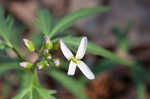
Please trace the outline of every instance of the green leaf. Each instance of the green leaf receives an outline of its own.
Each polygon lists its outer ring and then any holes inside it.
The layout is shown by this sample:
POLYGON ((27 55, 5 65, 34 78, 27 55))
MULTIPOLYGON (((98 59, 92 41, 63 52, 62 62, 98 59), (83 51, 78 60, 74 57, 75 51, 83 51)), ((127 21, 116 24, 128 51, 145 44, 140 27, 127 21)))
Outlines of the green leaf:
MULTIPOLYGON (((119 63, 123 65, 129 66, 133 66, 131 65, 135 64, 130 61, 125 60, 121 58, 113 53, 99 46, 94 44, 95 43, 89 42, 88 41, 87 52, 95 55, 102 56, 113 61, 117 63, 119 63)), ((75 37, 66 37, 61 39, 68 45, 69 49, 70 47, 73 51, 77 50, 78 47, 80 43, 81 38, 75 37)))
POLYGON ((89 8, 83 8, 66 16, 56 24, 54 28, 52 30, 49 36, 51 38, 58 32, 62 32, 66 29, 73 25, 74 23, 80 19, 91 15, 97 13, 107 12, 107 11, 111 10, 111 7, 107 6, 109 7, 103 6, 99 6, 101 7, 89 8))
POLYGON ((51 95, 56 93, 56 91, 52 90, 48 90, 40 87, 36 87, 37 93, 38 91, 39 97, 40 95, 42 99, 57 99, 53 96, 51 95))
POLYGON ((96 66, 95 65, 92 69, 92 71, 96 74, 101 73, 99 72, 103 72, 107 70, 112 69, 112 68, 115 64, 115 63, 107 59, 104 59, 100 61, 99 62, 96 66))
POLYGON ((55 93, 55 91, 51 90, 49 90, 45 89, 40 86, 37 74, 37 73, 36 69, 34 72, 28 71, 23 72, 22 75, 23 78, 20 80, 22 80, 20 84, 21 86, 21 91, 19 91, 18 95, 13 98, 14 99, 54 99, 56 98, 51 95, 55 93))
POLYGON ((0 42, 0 50, 3 50, 5 47, 5 45, 3 41, 1 39, 0 42))
POLYGON ((43 37, 44 39, 43 34, 39 33, 35 32, 37 33, 33 32, 35 33, 31 33, 33 34, 29 37, 32 37, 30 38, 32 42, 33 40, 33 44, 35 45, 35 48, 39 48, 42 44, 43 40, 44 41, 43 37))
POLYGON ((126 52, 128 52, 130 48, 129 49, 130 45, 129 47, 129 41, 128 34, 132 28, 133 24, 132 22, 129 22, 125 28, 125 29, 122 30, 124 31, 119 31, 121 30, 117 27, 114 27, 112 30, 112 32, 115 36, 117 38, 118 44, 118 48, 123 51, 126 52))
POLYGON ((0 68, 0 75, 1 75, 8 71, 13 70, 20 69, 21 71, 21 67, 19 67, 17 62, 12 62, 8 63, 1 63, 0 68))
POLYGON ((52 18, 48 10, 46 9, 39 9, 36 14, 37 16, 37 22, 35 22, 33 23, 37 29, 38 29, 43 33, 46 35, 48 35, 50 33, 52 26, 52 18))
POLYGON ((18 94, 18 95, 11 99, 24 99, 24 97, 28 94, 30 89, 28 88, 24 89, 18 94))
POLYGON ((137 98, 140 99, 146 99, 146 87, 144 83, 139 83, 136 88, 137 90, 137 98))
POLYGON ((23 26, 21 24, 17 25, 16 21, 15 23, 14 20, 11 16, 7 16, 5 17, 4 9, 1 7, 0 8, 0 37, 1 35, 6 42, 7 40, 7 43, 11 41, 11 43, 14 43, 12 44, 17 45, 18 44, 20 40, 18 39, 20 34, 20 31, 21 33, 23 29, 24 30, 21 26, 23 26))
POLYGON ((72 95, 75 95, 77 99, 87 99, 87 98, 84 94, 84 89, 85 89, 84 85, 83 85, 77 81, 69 77, 65 74, 60 71, 52 70, 47 72, 49 73, 48 74, 58 81, 59 82, 65 87, 72 93, 74 94, 72 95))

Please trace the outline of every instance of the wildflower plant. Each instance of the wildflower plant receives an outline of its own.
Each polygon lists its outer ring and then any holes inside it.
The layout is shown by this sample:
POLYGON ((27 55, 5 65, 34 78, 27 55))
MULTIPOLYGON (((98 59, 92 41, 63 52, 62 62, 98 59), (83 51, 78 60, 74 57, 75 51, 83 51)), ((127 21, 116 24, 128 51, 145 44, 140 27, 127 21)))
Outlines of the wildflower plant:
POLYGON ((102 56, 109 60, 113 61, 113 62, 122 64, 131 68, 135 66, 135 62, 125 60, 119 57, 113 53, 89 41, 87 43, 87 38, 85 37, 82 38, 73 36, 70 34, 65 35, 65 31, 70 27, 77 21, 88 16, 92 15, 96 13, 101 13, 106 12, 111 10, 111 7, 107 6, 99 6, 101 7, 89 8, 84 8, 77 11, 71 13, 63 18, 57 22, 55 22, 52 16, 47 9, 39 9, 36 13, 37 19, 32 23, 40 32, 41 36, 35 36, 37 40, 35 41, 29 38, 18 39, 20 36, 20 30, 18 30, 18 25, 17 27, 13 18, 9 16, 5 17, 5 13, 2 7, 0 9, 0 37, 1 35, 0 44, 0 49, 6 53, 6 49, 10 49, 15 53, 17 57, 13 59, 9 57, 1 57, 0 62, 3 64, 0 67, 0 74, 2 75, 6 72, 10 71, 14 71, 15 76, 17 76, 19 90, 17 95, 11 99, 57 99, 53 94, 58 93, 54 90, 44 88, 40 82, 39 78, 38 71, 44 71, 48 75, 52 77, 59 82, 64 86, 78 99, 87 99, 87 97, 84 93, 85 87, 85 83, 83 83, 79 80, 74 79, 74 77, 67 76, 69 75, 74 75, 77 66, 87 78, 93 80, 95 76, 87 65, 81 60, 86 52, 95 55, 102 56), (22 40, 24 44, 29 53, 36 53, 39 57, 33 62, 27 60, 27 56, 21 53, 19 44, 17 44, 22 40), (53 52, 59 52, 60 48, 64 55, 70 62, 69 66, 65 64, 69 62, 65 61, 64 57, 59 57, 53 52), (69 68, 68 73, 64 73, 60 68, 69 68), (76 56, 73 56, 72 51, 77 52, 76 56), (66 65, 65 67, 62 65, 66 65), (35 43, 40 42, 37 44, 35 43))

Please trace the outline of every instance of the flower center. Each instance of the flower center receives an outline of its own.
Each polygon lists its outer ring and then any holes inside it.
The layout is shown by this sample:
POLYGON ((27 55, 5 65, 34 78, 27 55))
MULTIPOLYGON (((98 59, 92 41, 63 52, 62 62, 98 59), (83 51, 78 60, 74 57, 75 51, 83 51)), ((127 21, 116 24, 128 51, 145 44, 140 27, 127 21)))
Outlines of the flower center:
POLYGON ((70 60, 77 64, 79 63, 79 59, 75 58, 76 57, 71 57, 71 59, 70 60))

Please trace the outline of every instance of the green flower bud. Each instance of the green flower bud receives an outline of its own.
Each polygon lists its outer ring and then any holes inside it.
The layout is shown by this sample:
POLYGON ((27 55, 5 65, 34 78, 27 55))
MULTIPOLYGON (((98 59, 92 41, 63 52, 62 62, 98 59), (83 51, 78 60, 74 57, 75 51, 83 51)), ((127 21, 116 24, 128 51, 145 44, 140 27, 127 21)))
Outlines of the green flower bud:
POLYGON ((31 41, 27 39, 23 39, 24 42, 27 49, 31 52, 35 51, 35 48, 32 42, 33 41, 31 41))
POLYGON ((44 68, 45 67, 49 67, 49 65, 47 61, 45 60, 44 60, 38 63, 38 69, 40 70, 44 68))
POLYGON ((43 49, 42 55, 46 57, 47 59, 51 59, 52 57, 52 56, 48 51, 46 48, 44 51, 43 49))
POLYGON ((45 40, 44 49, 48 49, 49 50, 53 48, 53 44, 52 41, 50 41, 48 37, 45 37, 45 40))
POLYGON ((33 65, 31 62, 22 62, 19 64, 22 68, 23 67, 27 69, 31 69, 33 65))

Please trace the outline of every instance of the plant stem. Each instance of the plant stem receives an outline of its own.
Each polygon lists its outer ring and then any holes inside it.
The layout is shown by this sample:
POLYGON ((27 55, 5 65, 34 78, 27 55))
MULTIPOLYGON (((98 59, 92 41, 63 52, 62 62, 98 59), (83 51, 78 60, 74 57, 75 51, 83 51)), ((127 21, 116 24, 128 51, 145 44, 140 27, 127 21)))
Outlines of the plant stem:
POLYGON ((13 45, 7 40, 6 46, 7 46, 13 50, 16 54, 17 56, 20 60, 20 61, 24 61, 25 60, 24 57, 21 56, 21 55, 13 45))
POLYGON ((32 72, 32 83, 34 86, 39 85, 40 85, 38 76, 37 71, 35 68, 32 72))
POLYGON ((26 60, 19 54, 19 53, 16 48, 13 47, 12 49, 16 54, 18 58, 22 61, 26 60))

